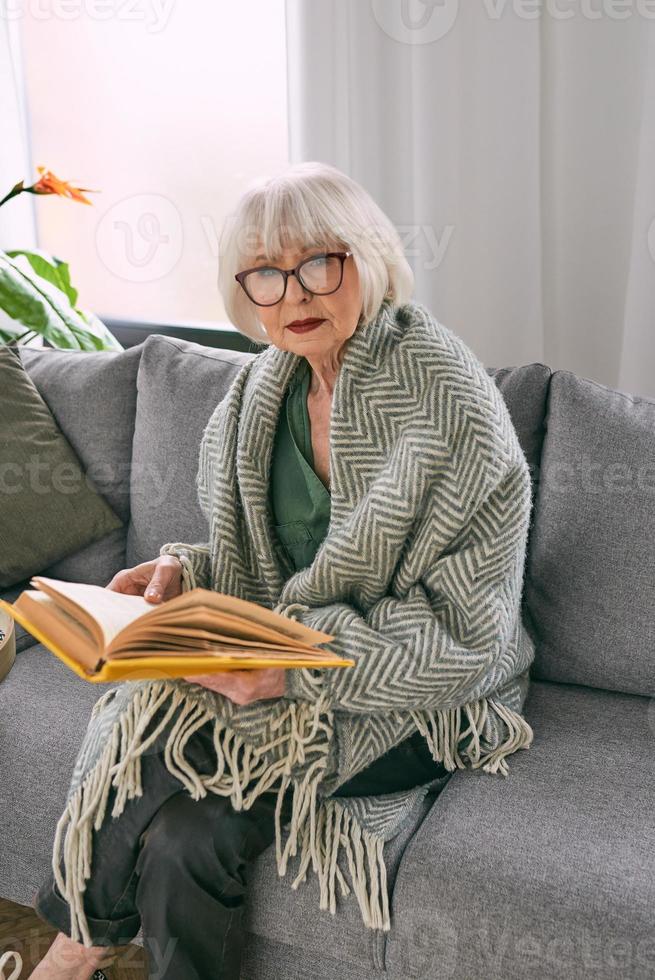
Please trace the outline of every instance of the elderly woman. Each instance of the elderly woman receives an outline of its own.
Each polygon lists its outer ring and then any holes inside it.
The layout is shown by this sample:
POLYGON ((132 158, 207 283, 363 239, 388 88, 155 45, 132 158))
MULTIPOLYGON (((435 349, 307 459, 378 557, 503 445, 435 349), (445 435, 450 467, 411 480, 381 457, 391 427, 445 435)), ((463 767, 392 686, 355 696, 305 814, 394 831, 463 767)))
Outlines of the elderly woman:
POLYGON ((456 768, 508 774, 505 756, 530 745, 533 732, 521 714, 535 648, 521 621, 520 604, 532 491, 528 467, 499 390, 470 349, 411 297, 413 278, 392 224, 361 186, 331 166, 305 162, 248 189, 221 237, 220 286, 228 315, 241 331, 267 347, 242 367, 203 431, 197 480, 198 498, 208 522, 208 541, 168 543, 153 560, 118 573, 106 587, 161 602, 197 585, 245 598, 331 635, 330 648, 353 661, 352 667, 248 670, 123 684, 103 695, 94 707, 56 835, 52 874, 38 892, 36 912, 61 932, 32 977, 81 979, 113 958, 108 948, 127 944, 142 926, 145 946, 159 978, 239 978, 244 936, 243 907, 250 862, 274 841, 279 873, 298 855, 296 886, 311 868, 318 876, 320 908, 335 912, 352 889, 367 928, 391 929, 383 844, 407 825, 414 803, 441 790, 456 768))

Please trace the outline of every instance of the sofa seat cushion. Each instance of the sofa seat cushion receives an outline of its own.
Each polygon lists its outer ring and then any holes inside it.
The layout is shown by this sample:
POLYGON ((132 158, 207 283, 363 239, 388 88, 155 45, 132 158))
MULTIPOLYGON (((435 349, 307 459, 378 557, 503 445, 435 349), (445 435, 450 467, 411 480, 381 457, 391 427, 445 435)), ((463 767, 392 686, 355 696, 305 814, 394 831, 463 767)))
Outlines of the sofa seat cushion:
MULTIPOLYGON (((379 970, 372 968, 366 969, 360 964, 348 963, 341 958, 341 945, 324 949, 319 953, 313 953, 303 949, 296 945, 266 939, 250 933, 246 942, 241 969, 241 977, 245 980, 379 980, 384 976, 379 970)), ((436 976, 420 980, 437 980, 436 976)))
MULTIPOLYGON (((249 888, 246 899, 246 923, 249 933, 266 940, 293 946, 307 954, 321 956, 327 951, 339 961, 368 971, 382 969, 385 941, 381 931, 368 929, 363 923, 359 906, 353 892, 343 898, 337 885, 336 915, 319 908, 320 896, 317 877, 310 867, 306 880, 293 890, 291 885, 297 874, 299 855, 289 860, 285 877, 278 876, 274 843, 257 857, 250 871, 249 888)), ((430 810, 436 794, 430 794, 414 808, 403 831, 384 845, 389 891, 392 895, 396 872, 407 842, 430 810)), ((349 883, 350 873, 342 848, 339 853, 338 865, 349 883)), ((445 776, 442 794, 447 792, 453 778, 445 776)))
POLYGON ((29 906, 37 889, 50 871, 55 828, 63 811, 73 768, 94 704, 113 684, 93 684, 82 680, 41 644, 36 643, 23 649, 0 687, 0 819, 2 826, 2 845, 0 849, 0 895, 5 899, 29 906))
POLYGON ((415 977, 484 977, 488 980, 540 980, 544 977, 643 978, 655 975, 655 833, 652 796, 655 779, 655 717, 650 699, 569 685, 532 682, 524 710, 536 733, 532 746, 511 756, 507 778, 476 771, 455 774, 406 848, 398 872, 393 899, 394 929, 387 942, 386 967, 390 980, 415 977))

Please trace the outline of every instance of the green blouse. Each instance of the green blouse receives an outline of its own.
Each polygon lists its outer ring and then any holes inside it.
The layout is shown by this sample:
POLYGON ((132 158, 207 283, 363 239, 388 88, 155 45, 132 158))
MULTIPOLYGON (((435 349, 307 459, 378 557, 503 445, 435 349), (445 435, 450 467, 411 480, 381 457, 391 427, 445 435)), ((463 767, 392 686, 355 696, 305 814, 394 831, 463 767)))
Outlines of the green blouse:
POLYGON ((297 571, 311 564, 329 525, 331 506, 330 493, 314 470, 314 462, 307 400, 311 371, 308 361, 302 356, 292 377, 282 402, 274 443, 271 470, 270 490, 275 532, 297 571))

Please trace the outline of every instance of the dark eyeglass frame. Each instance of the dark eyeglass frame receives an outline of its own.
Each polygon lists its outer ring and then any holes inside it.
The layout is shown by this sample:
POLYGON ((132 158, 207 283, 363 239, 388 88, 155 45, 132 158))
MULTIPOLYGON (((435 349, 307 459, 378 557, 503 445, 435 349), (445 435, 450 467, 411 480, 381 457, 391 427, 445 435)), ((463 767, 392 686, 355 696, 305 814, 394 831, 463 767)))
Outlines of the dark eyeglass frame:
POLYGON ((347 258, 353 255, 353 251, 333 251, 331 252, 319 252, 304 259, 293 268, 288 270, 266 265, 251 268, 235 274, 235 278, 239 283, 250 300, 256 305, 266 307, 276 305, 283 300, 285 295, 289 276, 294 275, 304 290, 313 295, 329 295, 338 290, 342 284, 344 263, 347 258), (332 291, 316 293, 307 287, 300 276, 299 271, 304 264, 320 257, 337 257, 341 259, 340 275, 338 284, 332 291), (246 287, 244 281, 247 274, 267 269, 281 273, 284 278, 283 292, 279 299, 271 303, 260 303, 253 299, 246 287))

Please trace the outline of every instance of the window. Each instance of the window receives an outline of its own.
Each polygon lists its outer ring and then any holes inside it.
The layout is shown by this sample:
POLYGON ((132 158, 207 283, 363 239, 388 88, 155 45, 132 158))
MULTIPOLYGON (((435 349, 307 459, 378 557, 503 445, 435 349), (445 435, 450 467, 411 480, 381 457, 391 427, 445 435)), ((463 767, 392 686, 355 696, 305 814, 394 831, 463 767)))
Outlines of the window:
POLYGON ((19 21, 33 168, 40 164, 81 186, 102 192, 88 195, 93 207, 53 197, 34 199, 40 247, 69 262, 81 305, 102 317, 188 323, 227 320, 217 286, 218 242, 222 222, 249 181, 259 173, 277 173, 288 165, 285 16, 283 0, 258 0, 248 3, 184 4, 163 0, 129 3, 124 0, 46 0, 39 4, 14 4, 14 18, 19 21))

